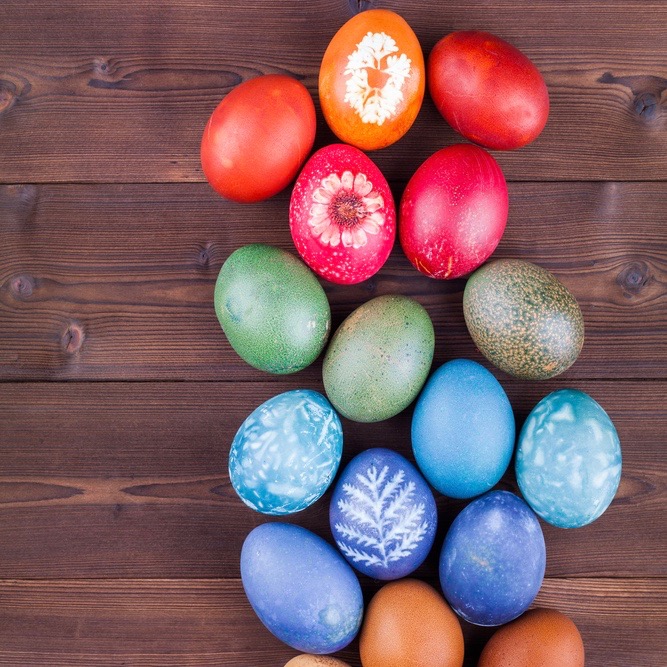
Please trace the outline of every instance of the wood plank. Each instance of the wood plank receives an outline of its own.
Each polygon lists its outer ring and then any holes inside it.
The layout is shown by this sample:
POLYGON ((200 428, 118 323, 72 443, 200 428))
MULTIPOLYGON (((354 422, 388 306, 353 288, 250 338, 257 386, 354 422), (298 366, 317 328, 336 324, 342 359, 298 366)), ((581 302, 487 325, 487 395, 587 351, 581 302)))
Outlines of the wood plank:
MULTIPOLYGON (((33 0, 27 12, 23 0, 3 0, 0 17, 0 91, 0 182, 150 182, 203 180, 197 149, 206 120, 221 98, 241 80, 263 73, 284 72, 302 79, 316 98, 319 61, 332 35, 351 16, 348 0, 277 3, 270 1, 218 3, 195 0, 164 0, 157 9, 151 2, 89 0, 60 2, 56 12, 50 0, 33 0)), ((564 4, 556 0, 509 0, 491 3, 467 0, 444 7, 439 0, 408 3, 392 0, 381 5, 399 11, 415 29, 426 54, 441 37, 455 29, 485 29, 498 34, 526 52, 542 70, 550 90, 552 106, 550 122, 539 141, 523 150, 498 155, 511 180, 667 180, 667 62, 667 6, 664 2, 574 1, 564 4)), ((414 128, 400 143, 378 154, 378 162, 390 178, 405 180, 432 151, 458 140, 428 98, 414 128)), ((333 136, 319 117, 317 146, 333 141, 333 136)))
MULTIPOLYGON (((239 580, 173 580, 57 581, 0 581, 0 665, 49 665, 53 667, 126 664, 162 667, 191 665, 201 667, 223 664, 227 667, 275 667, 287 661, 297 653, 273 638, 259 622, 247 602, 239 580)), ((667 581, 652 579, 547 579, 537 599, 537 605, 560 610, 573 618, 583 636, 587 667, 663 666, 667 642, 664 630, 667 622, 664 601, 667 591, 667 581)), ((475 666, 479 653, 493 629, 480 628, 463 623, 466 642, 466 667, 475 666)), ((360 667, 356 642, 338 655, 353 667, 360 667)), ((367 599, 377 588, 377 584, 365 588, 367 599)))
MULTIPOLYGON (((219 326, 212 307, 213 285, 223 261, 238 246, 253 242, 272 243, 293 251, 287 221, 288 195, 252 207, 227 204, 203 184, 0 186, 0 379, 266 380, 268 375, 250 368, 234 354, 219 326)), ((510 186, 511 211, 507 231, 494 257, 519 257, 549 267, 573 290, 585 314, 587 337, 582 356, 563 378, 667 378, 667 187, 660 183, 517 183, 510 186)), ((358 305, 377 295, 397 292, 413 296, 427 307, 436 327, 436 364, 458 355, 480 359, 463 323, 461 302, 464 280, 435 281, 415 271, 397 246, 385 267, 372 279, 353 287, 324 284, 333 308, 335 326, 358 305)), ((319 362, 299 375, 305 384, 320 379, 319 362)))
MULTIPOLYGON (((0 577, 238 577, 238 556, 248 530, 268 519, 245 507, 232 491, 226 473, 228 449, 236 429, 253 407, 281 390, 300 386, 297 380, 279 387, 272 383, 186 383, 0 384, 0 412, 3 416, 0 455, 0 577)), ((548 546, 548 576, 666 576, 667 524, 662 520, 667 493, 667 461, 665 449, 667 382, 590 381, 573 384, 598 399, 616 424, 623 447, 624 472, 617 498, 602 518, 585 528, 569 531, 543 526, 548 546)), ((410 457, 410 410, 391 420, 376 424, 344 423, 345 445, 344 463, 366 447, 388 446, 410 457)), ((564 386, 565 382, 527 383, 504 383, 520 424, 541 396, 564 386)), ((447 528, 465 503, 438 497, 440 524, 435 549, 418 574, 435 577, 438 553, 447 528)), ((288 518, 328 538, 328 495, 306 511, 288 518)), ((510 470, 500 487, 516 490, 515 478, 510 470)))

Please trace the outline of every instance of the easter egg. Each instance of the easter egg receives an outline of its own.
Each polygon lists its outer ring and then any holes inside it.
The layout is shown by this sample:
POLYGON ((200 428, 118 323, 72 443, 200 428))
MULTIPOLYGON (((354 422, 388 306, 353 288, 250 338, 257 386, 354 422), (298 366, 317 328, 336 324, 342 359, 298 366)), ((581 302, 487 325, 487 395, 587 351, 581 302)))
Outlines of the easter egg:
POLYGON ((493 626, 507 623, 522 614, 532 603, 542 584, 546 563, 546 552, 544 538, 537 518, 525 502, 512 493, 501 491, 492 491, 473 501, 457 516, 447 533, 441 554, 439 571, 441 584, 445 597, 454 610, 464 619, 476 625, 493 626))
POLYGON ((464 654, 464 638, 459 620, 436 590, 422 581, 407 579, 385 585, 374 595, 368 607, 361 632, 359 644, 362 667, 462 667, 464 654))
POLYGON ((319 656, 303 654, 290 660, 284 667, 349 667, 348 663, 342 661, 328 656, 319 656))
POLYGON ((463 306, 465 321, 469 332, 480 351, 489 361, 502 370, 519 378, 537 380, 551 378, 563 372, 573 364, 582 349, 584 338, 584 323, 580 307, 571 292, 550 272, 532 263, 514 259, 491 261, 479 269, 469 278, 464 291, 463 306))
POLYGON ((449 34, 436 44, 428 59, 428 80, 429 90, 437 108, 450 125, 458 132, 470 140, 492 149, 507 150, 515 149, 534 141, 543 130, 549 116, 549 95, 544 79, 537 68, 521 51, 498 37, 486 32, 472 31, 460 31, 449 34))
POLYGON ((535 406, 524 423, 517 446, 516 467, 517 480, 523 496, 535 512, 546 521, 558 527, 571 528, 587 525, 599 517, 611 503, 619 486, 622 465, 620 441, 613 423, 602 407, 586 393, 571 389, 562 389, 549 394, 535 406))
POLYGON ((345 319, 332 338, 323 362, 323 380, 327 396, 337 410, 347 418, 361 422, 375 422, 390 418, 405 409, 416 397, 425 382, 433 359, 435 338, 432 322, 426 310, 416 300, 400 295, 387 295, 372 299, 361 306, 345 319))
POLYGON ((216 314, 230 344, 240 357, 255 368, 276 374, 284 374, 296 372, 311 364, 319 355, 326 343, 330 329, 331 315, 328 300, 315 275, 299 260, 291 254, 278 248, 261 244, 252 244, 237 249, 223 264, 215 286, 214 301, 216 314))
POLYGON ((201 162, 204 174, 212 187, 225 198, 242 203, 256 202, 274 195, 286 187, 294 178, 313 146, 316 128, 315 107, 310 94, 303 84, 290 76, 272 74, 253 78, 238 85, 220 103, 211 116, 204 131, 201 143, 201 162))
POLYGON ((443 149, 430 156, 417 170, 408 183, 401 200, 399 222, 400 241, 404 252, 415 268, 433 278, 452 279, 465 275, 480 266, 495 250, 504 232, 508 215, 508 193, 504 175, 494 158, 482 148, 468 144, 458 144, 443 149))
POLYGON ((445 495, 456 498, 469 498, 490 490, 500 479, 510 463, 515 441, 515 421, 510 403, 501 385, 489 371, 474 361, 459 359, 445 363, 428 380, 416 404, 412 421, 412 445, 416 462, 430 484, 445 495))
POLYGON ((293 390, 278 395, 264 402, 247 417, 236 434, 229 455, 229 475, 233 488, 246 505, 259 512, 272 515, 282 515, 301 511, 321 497, 334 478, 341 459, 343 444, 342 427, 338 416, 327 399, 320 393, 310 390, 293 390))
POLYGON ((575 624, 564 614, 556 610, 538 608, 529 610, 519 618, 497 630, 485 646, 478 663, 478 667, 584 667, 585 663, 584 645, 580 634, 575 624))
POLYGON ((241 554, 241 578, 247 598, 260 620, 273 635, 296 650, 316 654, 332 653, 346 647, 357 634, 362 621, 363 603, 361 588, 354 572, 337 551, 320 537, 300 526, 281 523, 265 523, 253 529, 245 539, 241 554))
POLYGON ((418 39, 406 21, 394 12, 382 9, 373 9, 359 13, 342 26, 328 45, 321 64, 319 78, 319 96, 323 114, 331 130, 343 141, 368 151, 382 148, 399 140, 411 127, 421 107, 425 89, 425 69, 423 55, 418 39))
POLYGON ((433 544, 437 523, 437 511, 432 492, 415 467, 399 453, 383 448, 373 448, 365 451, 353 458, 342 472, 332 495, 330 506, 330 522, 332 534, 341 553, 354 568, 375 579, 390 580, 401 578, 414 571, 425 559, 433 544))
POLYGON ((333 144, 320 149, 309 159, 296 182, 290 202, 290 228, 296 248, 308 266, 319 275, 333 283, 352 284, 365 280, 375 274, 384 264, 392 249, 396 232, 394 200, 386 180, 374 163, 359 149, 343 144, 333 144))

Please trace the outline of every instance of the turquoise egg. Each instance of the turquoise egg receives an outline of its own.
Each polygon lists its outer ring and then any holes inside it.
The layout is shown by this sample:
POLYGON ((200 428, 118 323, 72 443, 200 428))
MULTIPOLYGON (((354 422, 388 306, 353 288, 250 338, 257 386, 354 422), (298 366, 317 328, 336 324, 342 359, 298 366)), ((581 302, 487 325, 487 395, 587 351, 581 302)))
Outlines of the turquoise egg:
POLYGON ((340 463, 343 445, 342 425, 336 412, 323 394, 310 390, 293 390, 275 396, 258 407, 244 421, 233 440, 229 457, 229 473, 232 486, 246 505, 259 512, 272 515, 285 515, 303 510, 321 497, 333 480, 340 463))
POLYGON ((521 491, 531 508, 546 521, 558 527, 571 528, 587 525, 599 517, 611 503, 619 485, 622 467, 620 442, 615 427, 606 412, 593 398, 580 390, 564 389, 553 392, 541 400, 530 413, 520 434, 516 459, 516 476, 521 491))

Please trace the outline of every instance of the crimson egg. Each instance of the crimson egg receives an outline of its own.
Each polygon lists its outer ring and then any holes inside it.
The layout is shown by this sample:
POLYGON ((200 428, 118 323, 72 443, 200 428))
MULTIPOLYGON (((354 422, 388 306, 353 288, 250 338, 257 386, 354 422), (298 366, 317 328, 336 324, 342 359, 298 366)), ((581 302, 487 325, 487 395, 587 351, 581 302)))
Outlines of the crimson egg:
POLYGON ((401 201, 399 215, 399 229, 401 245, 407 257, 418 270, 433 278, 453 279, 471 272, 484 262, 495 250, 504 232, 508 214, 508 193, 505 178, 495 159, 484 149, 468 144, 457 144, 443 149, 430 156, 417 170, 408 183, 401 201))

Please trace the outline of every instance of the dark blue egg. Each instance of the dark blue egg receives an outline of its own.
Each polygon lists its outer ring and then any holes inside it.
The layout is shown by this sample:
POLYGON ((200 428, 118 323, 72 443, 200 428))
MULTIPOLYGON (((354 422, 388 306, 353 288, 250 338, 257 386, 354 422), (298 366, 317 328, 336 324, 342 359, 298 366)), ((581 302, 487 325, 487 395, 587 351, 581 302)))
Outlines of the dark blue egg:
POLYGON ((424 561, 432 546, 437 525, 437 511, 432 492, 416 468, 400 454, 384 448, 373 448, 365 451, 354 458, 343 471, 333 493, 330 506, 330 525, 336 543, 347 561, 360 572, 376 579, 393 580, 410 574, 424 561))
POLYGON ((253 529, 244 542, 241 555, 241 576, 244 589, 251 605, 261 621, 273 635, 296 650, 316 654, 332 653, 345 647, 354 639, 361 625, 363 610, 362 592, 356 575, 335 548, 313 533, 299 526, 281 523, 267 523, 253 529))
POLYGON ((462 618, 476 625, 493 626, 507 623, 522 614, 530 605, 539 591, 545 574, 546 552, 544 539, 538 519, 525 502, 512 493, 495 490, 470 503, 455 519, 446 536, 440 558, 440 581, 445 596, 452 607, 462 618))

